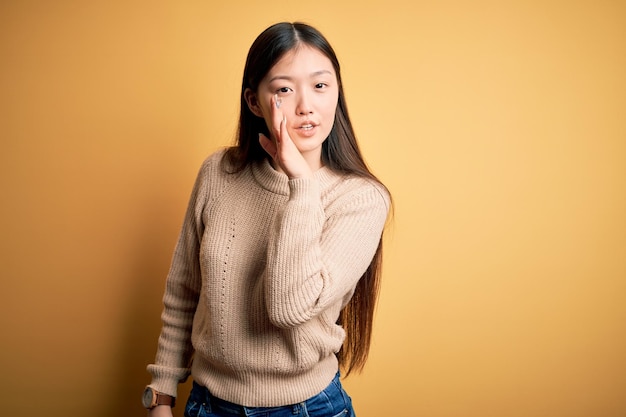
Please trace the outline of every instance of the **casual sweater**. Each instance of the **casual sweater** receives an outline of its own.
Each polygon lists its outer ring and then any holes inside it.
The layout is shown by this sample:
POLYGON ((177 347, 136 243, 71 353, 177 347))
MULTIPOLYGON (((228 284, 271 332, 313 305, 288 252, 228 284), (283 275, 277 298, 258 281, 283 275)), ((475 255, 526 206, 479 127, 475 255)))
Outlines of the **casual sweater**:
POLYGON ((369 265, 376 251, 389 210, 389 197, 383 187, 371 180, 338 174, 324 166, 307 179, 290 179, 272 168, 268 161, 253 164, 238 174, 225 173, 220 163, 224 150, 207 157, 197 177, 167 279, 162 317, 163 322, 155 363, 147 366, 152 378, 151 386, 158 391, 176 396, 178 383, 192 374, 193 379, 217 397, 245 406, 268 407, 298 403, 322 391, 332 380, 338 369, 337 355, 346 333, 336 322, 342 308, 347 304, 359 280, 369 265))

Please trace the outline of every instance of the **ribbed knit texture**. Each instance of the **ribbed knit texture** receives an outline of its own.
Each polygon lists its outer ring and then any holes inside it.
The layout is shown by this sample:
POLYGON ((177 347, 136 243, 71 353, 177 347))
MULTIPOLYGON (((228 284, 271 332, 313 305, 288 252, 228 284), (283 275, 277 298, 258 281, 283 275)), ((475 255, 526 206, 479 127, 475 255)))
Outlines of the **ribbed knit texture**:
POLYGON ((348 301, 375 253, 388 213, 389 197, 381 186, 365 179, 339 175, 324 167, 314 173, 313 178, 289 180, 287 176, 274 170, 267 161, 253 165, 239 174, 226 174, 219 164, 223 154, 221 150, 209 157, 202 166, 195 184, 167 280, 162 318, 163 322, 155 363, 147 366, 153 377, 150 385, 161 392, 176 396, 178 383, 191 373, 195 381, 206 387, 217 397, 246 406, 268 407, 298 403, 322 391, 332 380, 339 366, 335 355, 343 343, 345 332, 336 322, 341 309, 348 301))

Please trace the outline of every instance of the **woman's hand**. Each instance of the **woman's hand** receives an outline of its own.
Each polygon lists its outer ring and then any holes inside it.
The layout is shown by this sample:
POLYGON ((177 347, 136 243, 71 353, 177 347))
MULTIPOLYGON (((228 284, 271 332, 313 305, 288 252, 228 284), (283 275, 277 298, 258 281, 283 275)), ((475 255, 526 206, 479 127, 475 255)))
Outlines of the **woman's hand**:
POLYGON ((287 128, 287 118, 280 109, 281 100, 275 94, 271 100, 270 105, 272 117, 272 127, 270 128, 272 139, 267 138, 264 134, 260 133, 259 138, 260 143, 264 150, 272 157, 276 168, 283 171, 290 179, 311 177, 312 172, 310 167, 302 155, 289 135, 287 128))

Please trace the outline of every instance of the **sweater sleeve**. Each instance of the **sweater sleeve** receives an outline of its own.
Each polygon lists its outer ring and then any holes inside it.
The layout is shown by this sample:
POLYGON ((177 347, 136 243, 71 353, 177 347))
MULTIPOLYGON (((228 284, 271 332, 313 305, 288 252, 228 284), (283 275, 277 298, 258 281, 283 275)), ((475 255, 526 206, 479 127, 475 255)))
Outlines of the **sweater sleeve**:
POLYGON ((337 303, 352 293, 358 281, 368 267, 377 249, 387 217, 389 206, 389 196, 380 186, 361 180, 357 180, 361 185, 340 196, 325 209, 322 202, 319 182, 315 179, 295 179, 289 181, 290 197, 282 211, 277 214, 269 240, 266 276, 266 300, 269 317, 274 325, 284 328, 296 327, 312 319, 329 306, 337 303))
POLYGON ((202 214, 207 196, 207 183, 209 159, 203 165, 196 179, 185 216, 168 275, 163 300, 162 327, 158 342, 158 347, 154 364, 148 365, 147 369, 152 375, 152 381, 150 386, 158 391, 169 395, 176 396, 178 384, 186 379, 190 373, 189 368, 193 351, 191 339, 191 333, 194 315, 198 302, 201 285, 201 275, 199 261, 199 250, 204 228, 202 220, 202 214))

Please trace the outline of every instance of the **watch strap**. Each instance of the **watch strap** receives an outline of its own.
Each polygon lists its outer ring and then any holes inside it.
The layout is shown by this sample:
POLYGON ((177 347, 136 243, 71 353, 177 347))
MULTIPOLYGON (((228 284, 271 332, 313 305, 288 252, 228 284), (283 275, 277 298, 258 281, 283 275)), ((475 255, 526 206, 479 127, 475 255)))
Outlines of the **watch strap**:
POLYGON ((175 405, 176 398, 172 396, 155 391, 154 394, 154 401, 153 399, 154 406, 163 405, 167 405, 172 407, 176 406, 175 405))

